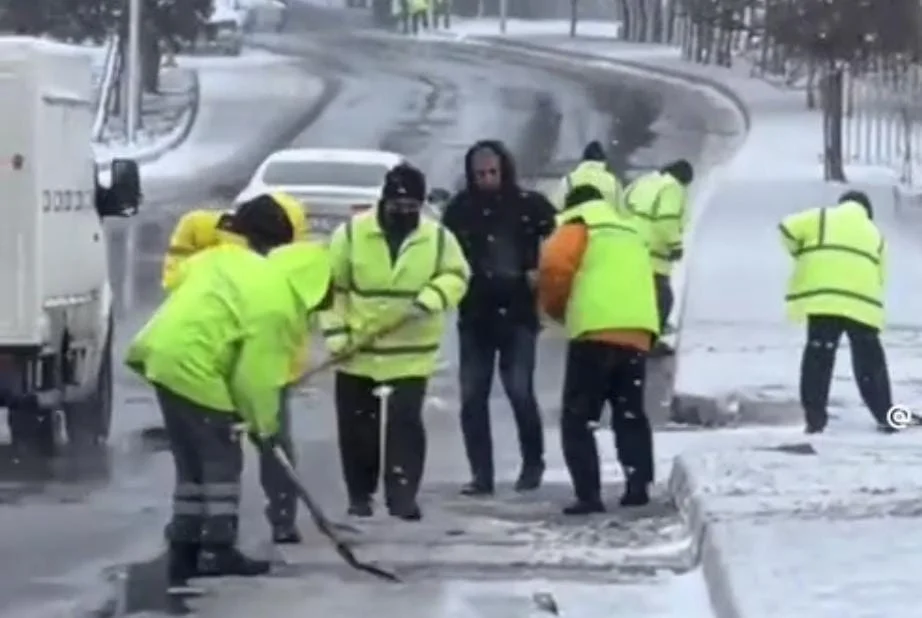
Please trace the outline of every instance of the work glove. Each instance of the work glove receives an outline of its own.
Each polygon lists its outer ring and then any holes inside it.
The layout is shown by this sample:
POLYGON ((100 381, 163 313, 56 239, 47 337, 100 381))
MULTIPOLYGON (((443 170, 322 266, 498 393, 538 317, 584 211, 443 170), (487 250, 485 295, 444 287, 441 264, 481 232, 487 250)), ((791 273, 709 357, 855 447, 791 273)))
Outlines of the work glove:
POLYGON ((683 258, 684 254, 684 250, 680 247, 670 251, 669 258, 670 261, 675 262, 679 261, 683 258))
POLYGON ((260 452, 271 452, 279 443, 277 436, 262 436, 252 431, 249 436, 251 442, 260 452))

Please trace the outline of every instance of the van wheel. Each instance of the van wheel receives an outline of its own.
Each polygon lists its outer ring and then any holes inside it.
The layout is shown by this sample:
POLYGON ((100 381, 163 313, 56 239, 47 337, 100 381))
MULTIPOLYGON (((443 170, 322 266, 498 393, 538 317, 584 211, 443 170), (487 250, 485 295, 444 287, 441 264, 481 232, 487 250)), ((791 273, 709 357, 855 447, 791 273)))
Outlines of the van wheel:
POLYGON ((64 409, 64 425, 69 445, 77 450, 98 448, 104 446, 109 436, 111 428, 113 401, 112 350, 112 331, 111 327, 103 352, 103 356, 95 390, 84 400, 66 405, 64 409))

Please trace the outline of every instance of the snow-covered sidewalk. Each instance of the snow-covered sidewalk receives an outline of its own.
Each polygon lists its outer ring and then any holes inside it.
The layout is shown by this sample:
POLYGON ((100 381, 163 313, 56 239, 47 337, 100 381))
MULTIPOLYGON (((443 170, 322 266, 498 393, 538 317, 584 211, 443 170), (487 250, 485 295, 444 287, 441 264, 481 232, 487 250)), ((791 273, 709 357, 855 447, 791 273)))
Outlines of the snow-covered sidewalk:
POLYGON ((99 141, 93 144, 96 161, 103 168, 107 167, 114 158, 129 157, 143 164, 153 161, 175 148, 188 136, 197 114, 199 102, 199 87, 198 72, 185 66, 161 69, 160 93, 156 94, 143 93, 141 108, 141 126, 135 144, 127 144, 124 124, 121 118, 114 116, 108 118, 99 141))
POLYGON ((915 435, 877 436, 855 427, 851 432, 838 429, 807 444, 802 440, 777 440, 773 448, 764 446, 732 447, 678 457, 670 487, 698 534, 700 555, 717 618, 776 618, 780 616, 823 618, 864 618, 913 615, 913 591, 922 545, 918 531, 922 509, 922 480, 918 473, 922 458, 915 435))

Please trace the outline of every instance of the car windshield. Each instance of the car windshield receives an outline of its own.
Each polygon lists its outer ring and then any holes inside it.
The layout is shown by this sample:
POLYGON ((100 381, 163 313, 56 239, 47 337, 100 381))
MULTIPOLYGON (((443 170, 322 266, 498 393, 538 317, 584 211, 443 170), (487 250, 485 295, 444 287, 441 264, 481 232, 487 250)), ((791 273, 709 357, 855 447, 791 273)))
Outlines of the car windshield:
POLYGON ((279 161, 268 164, 262 178, 263 183, 267 185, 324 185, 350 187, 375 188, 383 184, 385 174, 388 170, 387 166, 377 163, 328 162, 323 161, 279 161))

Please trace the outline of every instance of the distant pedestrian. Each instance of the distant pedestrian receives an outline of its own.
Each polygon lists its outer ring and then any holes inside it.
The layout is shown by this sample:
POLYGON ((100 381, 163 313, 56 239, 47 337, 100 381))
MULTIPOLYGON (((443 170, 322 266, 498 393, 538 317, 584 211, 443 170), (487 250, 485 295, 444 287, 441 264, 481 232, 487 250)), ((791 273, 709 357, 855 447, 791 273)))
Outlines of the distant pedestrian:
POLYGON ((494 372, 498 360, 499 374, 512 408, 517 428, 522 465, 516 484, 518 491, 533 490, 540 486, 545 466, 542 422, 535 392, 534 377, 539 320, 534 283, 541 241, 553 231, 555 210, 543 195, 519 188, 512 158, 501 142, 486 140, 476 143, 467 153, 465 159, 466 186, 445 207, 443 222, 457 237, 472 268, 470 287, 459 308, 461 422, 472 478, 462 489, 463 494, 472 496, 493 494, 495 480, 489 401, 494 372))
POLYGON ((608 157, 603 145, 598 141, 591 141, 584 149, 581 162, 561 180, 560 187, 555 198, 555 205, 559 210, 563 210, 563 202, 566 196, 573 187, 588 184, 598 189, 613 208, 619 209, 623 207, 623 189, 622 184, 615 174, 611 171, 607 163, 608 157))
POLYGON ((795 262, 786 297, 788 315, 798 321, 807 321, 807 339, 802 358, 800 377, 800 400, 805 413, 807 433, 821 433, 828 423, 828 399, 837 349, 843 333, 848 336, 854 374, 862 398, 882 433, 896 431, 887 421, 887 412, 893 406, 887 363, 879 336, 884 320, 885 240, 873 220, 873 208, 867 195, 856 190, 841 195, 838 206, 813 209, 787 216, 779 226, 785 246, 795 262))

